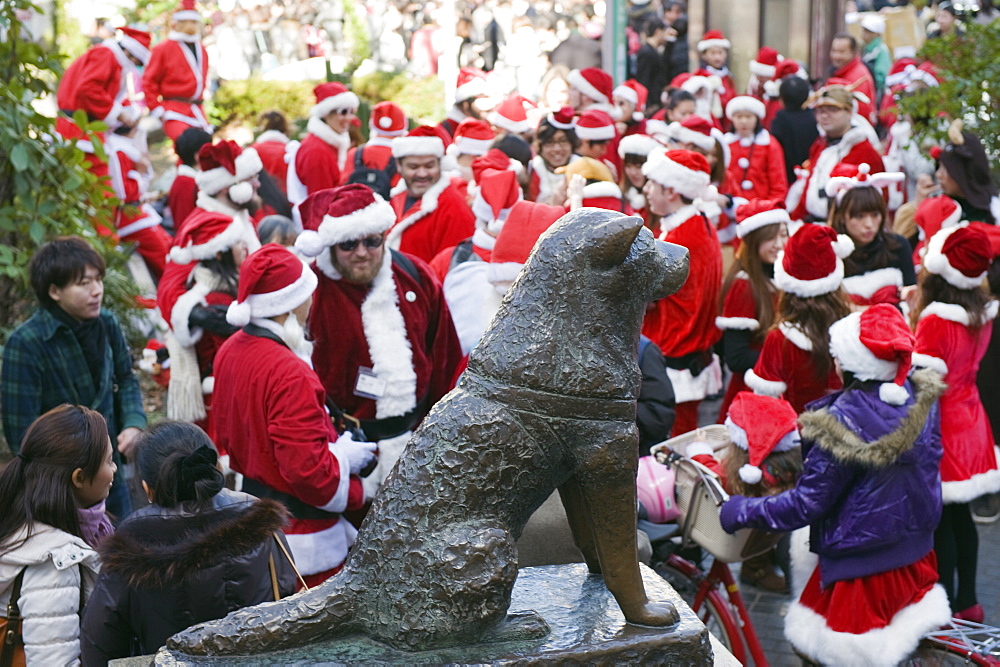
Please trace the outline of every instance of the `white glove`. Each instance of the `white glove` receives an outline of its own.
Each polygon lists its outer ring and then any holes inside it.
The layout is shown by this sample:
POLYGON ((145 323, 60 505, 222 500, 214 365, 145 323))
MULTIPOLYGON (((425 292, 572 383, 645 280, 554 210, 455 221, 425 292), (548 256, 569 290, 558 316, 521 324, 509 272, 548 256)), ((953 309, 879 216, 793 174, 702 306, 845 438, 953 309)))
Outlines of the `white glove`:
POLYGON ((377 442, 360 442, 354 441, 351 432, 346 432, 333 443, 329 444, 330 451, 338 458, 345 457, 349 463, 351 474, 357 475, 370 464, 376 455, 377 442))

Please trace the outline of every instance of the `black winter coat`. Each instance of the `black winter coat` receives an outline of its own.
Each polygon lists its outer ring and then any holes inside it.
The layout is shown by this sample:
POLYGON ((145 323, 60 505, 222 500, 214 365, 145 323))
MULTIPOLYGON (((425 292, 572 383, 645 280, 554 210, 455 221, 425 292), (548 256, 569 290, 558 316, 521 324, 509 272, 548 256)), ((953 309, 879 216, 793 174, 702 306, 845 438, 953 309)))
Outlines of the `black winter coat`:
POLYGON ((275 532, 284 541, 284 535, 280 532, 287 519, 287 511, 276 500, 258 499, 246 494, 224 490, 214 497, 212 507, 191 514, 152 505, 132 513, 100 547, 102 570, 83 617, 80 636, 82 665, 104 665, 111 659, 154 653, 170 636, 194 624, 224 617, 231 611, 274 599, 269 561, 273 557, 281 597, 294 593, 297 581, 293 568, 275 541, 275 532))

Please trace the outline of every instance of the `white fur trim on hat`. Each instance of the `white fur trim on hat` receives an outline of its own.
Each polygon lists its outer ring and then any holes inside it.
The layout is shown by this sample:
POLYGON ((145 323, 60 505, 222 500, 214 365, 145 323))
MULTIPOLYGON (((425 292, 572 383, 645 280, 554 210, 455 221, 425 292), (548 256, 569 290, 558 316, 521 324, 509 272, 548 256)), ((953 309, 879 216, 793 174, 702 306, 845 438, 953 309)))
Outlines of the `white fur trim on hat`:
POLYGON ((489 122, 495 126, 510 133, 521 134, 528 132, 533 128, 527 120, 514 121, 494 111, 489 116, 489 122))
POLYGON ((200 191, 213 196, 226 188, 239 182, 248 180, 259 173, 263 168, 262 162, 256 150, 252 148, 247 148, 234 160, 237 173, 233 174, 223 167, 219 167, 201 172, 195 178, 196 182, 200 191))
POLYGON ((779 397, 787 390, 787 383, 779 381, 766 380, 755 373, 753 369, 748 369, 744 375, 744 380, 747 386, 757 394, 779 397))
POLYGON ((593 127, 588 127, 576 124, 575 132, 578 138, 590 141, 609 141, 615 137, 615 129, 613 123, 612 125, 593 127))
POLYGON ((140 60, 144 66, 148 64, 152 52, 137 40, 127 35, 123 35, 118 40, 121 47, 140 60))
POLYGON ((375 193, 375 201, 367 206, 348 215, 337 218, 326 215, 322 220, 317 231, 313 232, 308 230, 300 233, 294 247, 307 257, 314 257, 320 254, 323 250, 336 244, 386 232, 395 222, 395 214, 390 204, 375 193))
POLYGON ((628 86, 620 85, 613 89, 612 96, 616 96, 624 99, 634 105, 638 105, 638 96, 636 91, 628 86))
POLYGON ((455 146, 458 154, 465 154, 481 156, 488 152, 494 140, 480 140, 465 136, 461 136, 456 139, 452 145, 455 146))
POLYGON ((619 144, 619 157, 624 158, 627 154, 635 155, 646 156, 652 151, 658 148, 662 148, 662 145, 650 136, 643 134, 634 134, 623 137, 619 144))
POLYGON ((732 120, 734 114, 738 112, 748 112, 763 120, 766 114, 765 106, 763 102, 755 98, 748 95, 736 96, 726 105, 725 114, 728 119, 732 120))
POLYGON ((401 158, 409 156, 432 156, 440 158, 444 156, 444 145, 440 137, 432 136, 401 136, 393 139, 392 144, 392 153, 394 158, 401 158))
POLYGON ((665 153, 657 151, 650 154, 646 162, 642 167, 643 174, 663 186, 672 188, 677 192, 692 200, 700 198, 710 183, 710 174, 697 170, 692 170, 668 158, 665 153))
POLYGON ((781 251, 774 265, 775 283, 781 290, 806 298, 818 296, 832 292, 842 285, 844 274, 844 269, 842 257, 849 255, 853 248, 853 243, 847 235, 839 235, 839 241, 832 244, 837 258, 834 271, 825 277, 811 280, 801 280, 788 274, 783 265, 784 250, 781 251), (852 249, 846 255, 842 254, 848 246, 852 249))
POLYGON ((831 355, 840 362, 841 367, 851 372, 860 380, 869 381, 891 382, 895 377, 898 366, 897 362, 883 360, 875 356, 860 340, 860 312, 855 312, 831 324, 829 331, 831 355))
POLYGON ((342 93, 328 97, 312 106, 309 113, 311 117, 322 118, 335 110, 342 109, 358 109, 360 102, 356 94, 350 91, 346 91, 342 93))
POLYGON ((716 327, 722 330, 743 330, 754 331, 759 329, 760 325, 758 320, 753 318, 737 317, 720 317, 715 318, 715 323, 716 327))
POLYGON ((950 284, 960 289, 969 290, 975 289, 981 285, 986 276, 986 270, 977 276, 969 277, 953 267, 948 260, 947 256, 942 252, 943 246, 948 237, 956 230, 966 225, 958 225, 948 228, 943 228, 934 235, 927 244, 927 248, 923 260, 923 268, 931 273, 939 275, 950 284))
POLYGON ((727 39, 709 39, 705 40, 702 40, 697 43, 698 52, 703 52, 709 48, 715 47, 719 47, 729 50, 731 47, 731 42, 727 39))
POLYGON ((200 245, 175 246, 170 249, 169 259, 176 264, 188 264, 194 261, 199 261, 214 258, 217 253, 224 252, 230 249, 238 242, 246 238, 248 223, 241 218, 234 218, 224 231, 217 235, 207 242, 200 245))
POLYGON ((859 275, 843 278, 843 286, 849 294, 864 298, 870 298, 880 289, 890 286, 903 287, 903 277, 900 269, 893 267, 886 267, 859 275))
POLYGON ((596 198, 621 198, 622 194, 620 189, 615 183, 607 181, 601 181, 585 185, 582 192, 584 200, 596 198))
POLYGON ((771 65, 767 65, 753 59, 749 64, 749 68, 752 74, 756 75, 757 77, 771 79, 776 75, 776 67, 771 65))
POLYGON ((716 140, 713 136, 700 133, 685 127, 678 122, 674 121, 668 127, 668 136, 675 142, 680 142, 693 144, 707 151, 714 149, 716 140))
POLYGON ((777 208, 772 210, 759 213, 749 217, 740 222, 736 226, 736 233, 739 238, 744 238, 752 232, 769 225, 784 223, 787 225, 791 222, 788 212, 782 208, 777 208))
POLYGON ((943 377, 947 375, 948 369, 946 362, 942 359, 921 353, 914 352, 911 358, 911 363, 913 367, 919 367, 928 368, 937 372, 943 377))
POLYGON ((289 313, 307 300, 314 292, 318 283, 316 275, 306 264, 302 262, 302 273, 297 280, 273 292, 261 294, 250 294, 244 302, 232 302, 227 312, 227 321, 234 326, 245 326, 254 318, 268 318, 289 313))
POLYGON ((578 90, 588 97, 596 102, 607 104, 611 101, 608 97, 599 91, 588 81, 582 75, 578 69, 573 69, 567 77, 567 81, 568 85, 578 90))
POLYGON ((198 11, 192 10, 181 10, 173 13, 172 18, 173 21, 185 21, 183 20, 202 21, 202 16, 198 11))
POLYGON ((485 80, 481 77, 472 77, 465 83, 457 87, 455 93, 455 102, 461 102, 479 96, 485 95, 488 93, 485 80))
POLYGON ((738 425, 727 415, 724 424, 726 427, 730 438, 734 445, 745 451, 749 451, 749 445, 747 433, 742 427, 738 425))

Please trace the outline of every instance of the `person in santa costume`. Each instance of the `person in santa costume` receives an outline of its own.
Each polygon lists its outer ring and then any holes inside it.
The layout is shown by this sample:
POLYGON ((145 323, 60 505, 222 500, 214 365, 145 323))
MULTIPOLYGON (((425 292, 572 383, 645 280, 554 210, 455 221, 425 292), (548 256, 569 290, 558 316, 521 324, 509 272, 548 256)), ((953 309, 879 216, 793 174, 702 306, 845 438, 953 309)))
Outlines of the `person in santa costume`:
POLYGON ((904 287, 917 284, 909 245, 905 238, 886 230, 887 207, 883 192, 885 186, 903 181, 903 174, 898 172, 871 174, 868 164, 856 165, 837 165, 825 187, 831 206, 830 225, 837 233, 849 236, 854 244, 854 251, 844 259, 845 273, 843 286, 854 305, 862 308, 878 303, 900 304, 904 287))
POLYGON ((256 175, 263 168, 254 149, 241 150, 233 141, 205 145, 198 154, 201 170, 195 177, 199 188, 197 206, 188 217, 183 228, 174 239, 165 271, 158 287, 157 302, 161 316, 169 328, 165 339, 172 363, 167 408, 167 418, 201 423, 212 437, 212 422, 207 421, 207 397, 213 393, 213 362, 219 347, 234 330, 225 320, 224 311, 235 297, 240 267, 246 257, 260 246, 246 209, 254 194, 256 175))
POLYGON ((724 419, 735 396, 746 389, 744 374, 757 363, 764 340, 776 318, 779 291, 774 282, 774 265, 788 238, 789 217, 781 200, 753 200, 738 207, 736 231, 740 244, 723 282, 721 312, 714 322, 722 332, 723 358, 732 375, 719 412, 719 421, 724 419))
POLYGON ((840 163, 857 164, 868 163, 873 173, 884 172, 884 167, 878 149, 878 141, 871 126, 862 119, 855 117, 855 94, 843 83, 829 82, 809 99, 809 106, 814 109, 817 124, 821 133, 810 148, 808 161, 795 184, 790 187, 786 201, 792 219, 810 222, 826 220, 829 212, 825 186, 834 167, 840 163))
POLYGON ((720 30, 711 30, 705 33, 697 45, 701 60, 701 67, 694 72, 694 76, 711 77, 717 77, 721 84, 720 99, 721 109, 723 114, 730 100, 737 95, 734 79, 727 65, 731 43, 720 30))
POLYGON ((142 83, 145 100, 152 116, 162 120, 164 131, 173 142, 187 129, 192 127, 211 132, 213 128, 207 120, 202 109, 203 97, 209 85, 208 75, 209 69, 208 54, 201 42, 200 30, 202 18, 195 6, 195 0, 182 0, 172 16, 172 29, 167 38, 153 48, 149 62, 143 74, 142 83))
POLYGON ((262 114, 259 120, 260 131, 251 147, 256 150, 264 166, 264 171, 271 176, 281 192, 287 195, 287 179, 288 165, 286 158, 290 150, 297 146, 298 142, 293 143, 288 136, 289 126, 287 117, 281 111, 273 110, 262 114))
POLYGON ((575 131, 576 126, 572 107, 566 106, 558 110, 551 112, 539 122, 535 137, 534 146, 536 155, 530 160, 528 200, 551 205, 562 205, 562 201, 554 201, 557 197, 557 190, 565 185, 565 178, 555 170, 579 158, 576 152, 580 143, 575 131))
POLYGON ((180 160, 168 194, 168 205, 173 223, 173 232, 175 236, 181 232, 187 218, 197 205, 198 190, 196 180, 198 173, 197 156, 202 146, 212 143, 211 134, 196 128, 187 128, 174 143, 175 152, 180 160))
POLYGON ((778 75, 778 68, 786 59, 776 50, 768 46, 761 46, 756 56, 748 65, 750 71, 745 94, 758 100, 764 105, 765 111, 761 121, 763 129, 769 129, 772 120, 781 107, 777 90, 773 83, 778 75))
POLYGON ((645 196, 643 192, 647 179, 642 172, 642 167, 645 163, 650 152, 663 146, 650 136, 643 134, 634 134, 623 137, 619 145, 619 154, 623 163, 622 189, 629 213, 641 216, 654 235, 658 235, 659 229, 659 221, 657 217, 652 215, 648 208, 645 196))
POLYGON ((678 244, 688 249, 690 265, 687 282, 677 292, 656 302, 647 311, 641 332, 662 350, 677 402, 673 436, 696 429, 698 425, 698 406, 701 400, 720 391, 722 387, 720 360, 711 351, 721 335, 714 322, 721 290, 722 274, 721 248, 715 229, 694 203, 704 194, 709 185, 709 166, 705 157, 692 151, 659 149, 651 152, 642 169, 648 179, 645 192, 650 212, 662 216, 660 240, 678 244))
POLYGON ((720 521, 728 533, 746 527, 785 532, 809 525, 809 550, 819 558, 815 566, 796 557, 792 573, 805 575, 794 583, 802 591, 785 617, 785 635, 799 653, 820 664, 897 664, 915 650, 923 635, 948 623, 951 615, 947 595, 937 580, 934 534, 942 506, 938 467, 941 456, 937 399, 945 389, 939 374, 924 369, 908 377, 915 340, 901 313, 883 303, 849 315, 830 326, 831 350, 843 372, 846 388, 813 403, 799 418, 805 469, 792 490, 755 499, 735 494, 721 506, 720 521))
POLYGON ((737 96, 731 100, 725 112, 732 125, 732 132, 725 135, 731 157, 727 172, 727 178, 733 192, 746 199, 784 199, 788 190, 784 152, 781 146, 764 127, 766 111, 765 104, 752 96, 737 96))
POLYGON ((352 184, 312 194, 302 207, 305 230, 296 241, 296 249, 306 257, 315 257, 319 284, 308 325, 315 342, 313 361, 324 389, 338 408, 358 419, 368 438, 379 442, 380 462, 370 479, 373 491, 393 467, 410 435, 435 402, 447 392, 461 356, 461 348, 440 283, 423 260, 387 248, 386 233, 396 220, 392 207, 364 185, 352 184))
MULTIPOLYGON (((591 155, 591 151, 579 153, 608 161, 617 175, 622 170, 616 149, 621 135, 615 127, 614 121, 620 118, 621 110, 612 103, 614 87, 612 76, 598 68, 586 68, 571 71, 567 78, 568 89, 567 94, 570 105, 578 116, 576 131, 581 143, 587 139, 581 132, 582 127, 603 128, 610 121, 612 136, 606 140, 603 153, 599 155, 591 155), (593 112, 603 112, 597 116, 593 112), (588 120, 583 120, 586 113, 588 120)), ((603 130, 596 130, 602 137, 607 133, 603 130)), ((594 141, 605 141, 594 137, 594 141)))
POLYGON ((528 118, 528 111, 533 109, 533 114, 537 116, 537 104, 521 95, 514 93, 503 100, 488 116, 488 120, 492 124, 496 134, 499 137, 505 134, 513 134, 523 139, 530 144, 533 137, 533 126, 528 118))
POLYGON ((837 234, 832 228, 820 225, 804 224, 791 236, 774 264, 775 284, 783 293, 779 298, 777 324, 767 332, 762 349, 754 367, 746 372, 744 377, 747 387, 756 393, 784 398, 800 413, 804 411, 806 404, 842 387, 829 352, 829 326, 850 312, 849 303, 841 287, 844 273, 843 258, 850 254, 854 247, 849 237, 837 234))
POLYGON ((232 468, 245 476, 243 489, 256 496, 274 498, 284 503, 293 517, 284 531, 299 571, 309 586, 316 586, 340 570, 357 532, 340 514, 363 506, 367 496, 358 475, 374 462, 376 444, 355 441, 350 433, 338 435, 326 406, 326 393, 311 364, 312 344, 306 338, 304 324, 317 284, 316 274, 285 247, 270 243, 251 255, 241 270, 237 300, 230 305, 227 315, 230 324, 243 328, 223 344, 216 359, 217 390, 214 400, 218 444, 229 452, 232 468))
POLYGON ((991 299, 983 286, 993 255, 989 239, 981 229, 964 223, 937 231, 928 244, 917 303, 911 318, 916 324, 916 353, 913 364, 929 367, 942 374, 948 387, 941 398, 941 439, 944 452, 941 462, 942 493, 945 506, 935 538, 941 581, 959 618, 982 623, 984 612, 976 597, 976 578, 978 539, 968 504, 977 497, 1000 490, 1000 473, 994 436, 976 385, 977 370, 991 339, 991 322, 996 318, 998 302, 991 299))
POLYGON ((379 185, 377 191, 384 199, 388 199, 392 188, 396 186, 400 180, 392 154, 392 140, 407 133, 408 121, 403 109, 392 101, 382 101, 372 107, 369 123, 369 142, 349 150, 342 175, 342 184, 361 182, 372 187, 379 185), (379 180, 388 181, 388 186, 383 193, 379 180), (372 172, 381 172, 386 177, 379 179, 372 172), (360 171, 366 172, 364 180, 360 180, 360 171), (351 177, 357 169, 359 176, 351 177))
POLYGON ((465 194, 458 189, 448 174, 442 172, 441 163, 445 150, 444 142, 436 129, 429 126, 420 126, 412 130, 409 135, 393 138, 392 149, 401 182, 393 190, 390 203, 397 219, 387 237, 387 243, 390 248, 412 255, 428 263, 443 249, 454 246, 473 235, 475 228, 475 217, 466 201, 465 194))
POLYGON ((311 107, 306 128, 307 133, 301 144, 288 154, 287 193, 289 202, 295 205, 300 204, 311 193, 339 185, 351 143, 348 128, 356 120, 359 98, 338 81, 318 84, 314 89, 316 104, 311 107))
POLYGON ((455 130, 452 143, 446 147, 446 155, 454 161, 458 166, 457 174, 452 177, 452 182, 460 192, 466 194, 466 202, 471 205, 473 194, 470 190, 470 185, 475 183, 472 166, 474 160, 487 153, 490 149, 495 138, 495 134, 490 123, 484 120, 470 118, 461 122, 455 130))
POLYGON ((645 126, 646 122, 645 114, 648 92, 644 86, 633 79, 628 79, 614 89, 612 99, 620 113, 620 117, 615 126, 621 137, 637 134, 646 134, 645 126))
POLYGON ((476 106, 476 102, 487 95, 486 73, 478 68, 470 67, 464 67, 459 70, 456 82, 454 104, 449 110, 445 119, 437 126, 442 129, 446 138, 450 139, 454 136, 459 124, 468 118, 481 119, 480 110, 476 106))
POLYGON ((580 142, 576 152, 582 157, 592 158, 604 162, 612 172, 612 180, 617 180, 622 171, 620 158, 617 153, 617 147, 621 137, 615 127, 615 123, 611 116, 603 111, 595 109, 591 109, 583 112, 576 120, 575 133, 580 142), (608 152, 613 145, 615 153, 614 160, 609 159, 608 152))
POLYGON ((832 67, 831 78, 840 79, 855 92, 858 105, 857 110, 860 116, 873 126, 877 121, 875 103, 877 99, 874 79, 863 61, 860 47, 856 38, 848 33, 838 33, 832 37, 829 56, 832 67))

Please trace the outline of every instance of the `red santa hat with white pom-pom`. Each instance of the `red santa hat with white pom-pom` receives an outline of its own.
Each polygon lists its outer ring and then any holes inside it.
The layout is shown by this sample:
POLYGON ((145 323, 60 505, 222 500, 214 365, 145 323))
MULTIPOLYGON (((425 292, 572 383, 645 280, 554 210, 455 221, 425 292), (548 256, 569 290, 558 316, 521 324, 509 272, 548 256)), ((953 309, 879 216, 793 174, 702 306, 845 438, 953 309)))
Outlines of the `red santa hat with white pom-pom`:
POLYGON ((910 395, 904 385, 910 370, 915 343, 915 337, 897 307, 881 302, 861 312, 856 312, 835 322, 830 328, 830 352, 844 370, 851 372, 857 380, 881 382, 878 395, 882 401, 890 405, 901 406, 908 400, 910 395))
POLYGON ((511 169, 512 160, 499 149, 491 149, 485 154, 475 159, 472 164, 474 180, 478 187, 472 203, 471 208, 476 217, 476 226, 486 228, 488 232, 495 236, 501 231, 513 206, 522 199, 522 191, 517 179, 517 173, 511 169))
POLYGON ((318 191, 309 196, 301 205, 304 230, 296 239, 295 247, 304 257, 316 257, 326 249, 336 244, 386 232, 395 223, 395 214, 389 203, 363 184, 348 184, 331 189, 318 191))
POLYGON ((698 51, 703 52, 709 48, 715 47, 719 47, 727 50, 731 48, 731 42, 725 37, 723 32, 719 30, 711 30, 704 33, 703 37, 697 44, 698 51))
POLYGON ((343 84, 339 82, 327 82, 316 85, 313 92, 317 102, 311 108, 309 113, 311 117, 323 118, 335 110, 346 109, 357 110, 360 103, 359 98, 343 84))
POLYGON ((644 112, 647 100, 648 94, 646 87, 633 79, 628 79, 618 86, 613 91, 613 97, 619 97, 631 103, 635 108, 633 112, 632 120, 637 121, 642 121, 645 117, 644 112))
MULTIPOLYGON (((734 398, 725 421, 730 438, 736 446, 748 452, 749 462, 739 468, 738 475, 746 484, 757 484, 765 477, 761 465, 772 452, 785 452, 800 446, 800 438, 796 423, 797 415, 792 406, 783 399, 746 392, 739 392, 734 398)), ((689 447, 687 455, 692 455, 689 447)))
POLYGON ((682 149, 668 150, 657 149, 650 152, 645 163, 642 167, 642 173, 648 178, 665 187, 672 188, 678 193, 692 200, 701 198, 710 184, 710 168, 708 162, 704 156, 696 152, 682 149))
POLYGON ((448 154, 482 156, 488 152, 495 138, 495 134, 489 122, 480 119, 466 118, 456 128, 452 144, 447 149, 448 154))
POLYGON ((756 199, 739 206, 736 211, 737 225, 736 231, 738 238, 743 239, 752 232, 768 225, 784 223, 788 226, 791 222, 789 214, 785 209, 785 204, 783 200, 772 200, 756 199))
POLYGON ((849 256, 854 250, 853 242, 848 235, 839 235, 830 227, 818 224, 804 224, 790 237, 774 265, 776 286, 780 289, 800 297, 815 297, 834 291, 841 286, 844 275, 843 259, 849 256))
POLYGON ((866 163, 858 165, 840 163, 834 167, 825 186, 825 191, 828 197, 839 203, 847 191, 859 187, 883 188, 893 184, 902 182, 906 176, 901 172, 881 172, 872 174, 870 165, 866 163))
POLYGON ((489 115, 490 122, 496 127, 504 131, 517 134, 524 134, 532 129, 527 116, 527 109, 533 109, 537 107, 535 103, 519 94, 515 93, 503 100, 489 115))
POLYGON ((283 246, 276 244, 268 244, 249 256, 241 266, 240 271, 237 300, 230 304, 227 314, 227 321, 234 326, 245 327, 253 318, 268 318, 289 313, 306 301, 314 292, 318 283, 315 273, 300 259, 283 246))
POLYGON ((228 140, 213 144, 207 144, 201 147, 197 155, 200 171, 195 178, 198 189, 208 195, 215 195, 227 187, 230 199, 237 204, 244 204, 250 201, 254 193, 253 187, 248 181, 259 173, 263 168, 262 161, 254 148, 248 148, 243 151, 235 141, 228 140))
POLYGON ((955 226, 941 229, 929 240, 922 267, 929 272, 940 276, 952 286, 965 290, 976 289, 982 284, 993 257, 990 239, 984 231, 967 223, 961 223, 955 226))
POLYGON ((401 136, 407 132, 407 118, 401 107, 393 102, 384 100, 373 107, 369 123, 370 129, 377 134, 388 137, 401 136))

